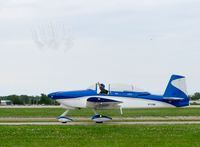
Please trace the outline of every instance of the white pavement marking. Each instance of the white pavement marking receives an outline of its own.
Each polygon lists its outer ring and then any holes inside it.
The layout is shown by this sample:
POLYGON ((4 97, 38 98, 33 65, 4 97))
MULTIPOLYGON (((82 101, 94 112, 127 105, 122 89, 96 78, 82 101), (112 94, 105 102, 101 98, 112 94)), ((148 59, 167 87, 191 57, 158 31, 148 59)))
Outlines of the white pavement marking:
MULTIPOLYGON (((0 108, 63 108, 59 105, 31 105, 27 106, 21 105, 13 105, 9 106, 0 106, 0 108)), ((200 105, 189 105, 191 106, 183 107, 181 108, 200 108, 200 105)))

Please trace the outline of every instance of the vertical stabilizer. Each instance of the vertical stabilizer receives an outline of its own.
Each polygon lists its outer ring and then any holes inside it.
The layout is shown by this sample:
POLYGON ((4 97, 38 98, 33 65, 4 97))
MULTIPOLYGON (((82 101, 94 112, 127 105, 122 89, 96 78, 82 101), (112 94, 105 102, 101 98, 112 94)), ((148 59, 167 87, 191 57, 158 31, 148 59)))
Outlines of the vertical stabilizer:
POLYGON ((174 101, 174 105, 179 106, 185 106, 189 105, 189 99, 187 94, 186 81, 184 76, 176 75, 172 75, 165 91, 163 97, 166 99, 174 101))

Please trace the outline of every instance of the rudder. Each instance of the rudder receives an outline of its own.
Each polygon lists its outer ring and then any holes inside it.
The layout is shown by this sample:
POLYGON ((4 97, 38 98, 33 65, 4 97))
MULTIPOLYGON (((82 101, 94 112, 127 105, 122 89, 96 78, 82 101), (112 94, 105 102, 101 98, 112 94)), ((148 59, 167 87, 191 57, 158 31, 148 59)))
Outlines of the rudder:
POLYGON ((177 107, 178 105, 181 106, 185 106, 189 105, 189 99, 187 93, 186 81, 184 76, 178 75, 172 75, 165 91, 163 97, 166 98, 177 100, 179 99, 182 101, 180 102, 179 100, 179 104, 177 103, 174 105, 178 104, 177 107))

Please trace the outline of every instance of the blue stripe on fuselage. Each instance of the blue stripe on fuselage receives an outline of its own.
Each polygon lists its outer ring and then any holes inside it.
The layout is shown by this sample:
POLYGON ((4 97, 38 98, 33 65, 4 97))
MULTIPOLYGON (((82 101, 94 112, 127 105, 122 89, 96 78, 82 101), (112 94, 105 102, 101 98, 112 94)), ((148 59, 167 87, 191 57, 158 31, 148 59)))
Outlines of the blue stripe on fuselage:
POLYGON ((82 97, 89 96, 105 96, 116 97, 133 98, 140 98, 142 99, 153 100, 168 103, 173 105, 177 107, 186 106, 188 105, 188 100, 185 99, 180 101, 173 101, 165 100, 164 101, 163 96, 159 95, 153 95, 147 92, 118 92, 116 91, 112 92, 112 91, 108 94, 97 94, 97 91, 88 89, 88 90, 71 91, 63 92, 57 92, 49 94, 48 97, 52 99, 69 99, 82 97))
POLYGON ((81 97, 88 96, 96 95, 98 93, 94 90, 79 90, 77 91, 73 91, 59 92, 51 93, 47 96, 50 98, 55 99, 68 99, 81 97))
POLYGON ((113 96, 117 97, 132 98, 139 98, 152 100, 163 101, 162 96, 154 95, 149 94, 151 93, 145 92, 111 92, 108 94, 96 94, 98 93, 94 90, 78 90, 80 91, 75 91, 61 92, 57 92, 49 94, 48 97, 54 99, 67 99, 83 97, 88 96, 113 96))

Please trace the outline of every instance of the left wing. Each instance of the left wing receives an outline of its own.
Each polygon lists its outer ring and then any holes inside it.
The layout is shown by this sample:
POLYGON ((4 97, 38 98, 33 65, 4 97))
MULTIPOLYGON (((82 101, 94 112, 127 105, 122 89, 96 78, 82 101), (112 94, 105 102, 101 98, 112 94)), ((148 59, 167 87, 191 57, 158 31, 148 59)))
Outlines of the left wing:
POLYGON ((120 105, 119 104, 123 102, 119 101, 118 101, 106 98, 96 97, 91 97, 87 99, 87 106, 88 108, 101 109, 109 109, 116 108, 120 108, 120 105))

